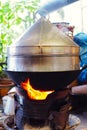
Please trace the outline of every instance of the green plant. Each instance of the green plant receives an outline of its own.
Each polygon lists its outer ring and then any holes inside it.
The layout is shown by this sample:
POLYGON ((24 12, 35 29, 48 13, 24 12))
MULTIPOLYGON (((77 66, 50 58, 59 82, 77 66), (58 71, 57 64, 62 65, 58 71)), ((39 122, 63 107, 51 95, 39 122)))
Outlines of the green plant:
MULTIPOLYGON (((14 42, 16 38, 17 39, 24 31, 24 30, 33 24, 33 23, 35 19, 35 13, 39 5, 40 0, 17 0, 19 1, 15 0, 1 0, 0 5, 1 6, 0 13, 0 24, 1 28, 0 39, 0 63, 2 62, 6 62, 6 52, 7 46, 8 46, 14 42)), ((1 66, 0 71, 2 71, 2 67, 1 66)))

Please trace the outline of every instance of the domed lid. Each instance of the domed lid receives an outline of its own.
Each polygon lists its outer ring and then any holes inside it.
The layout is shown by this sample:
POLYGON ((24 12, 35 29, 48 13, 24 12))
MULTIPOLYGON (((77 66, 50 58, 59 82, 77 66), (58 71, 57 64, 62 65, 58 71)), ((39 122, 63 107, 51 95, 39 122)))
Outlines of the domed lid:
POLYGON ((78 45, 71 39, 67 36, 54 25, 47 19, 46 19, 43 17, 40 18, 40 19, 29 28, 28 29, 15 43, 10 46, 42 46, 40 47, 45 46, 77 46, 78 48, 78 45))

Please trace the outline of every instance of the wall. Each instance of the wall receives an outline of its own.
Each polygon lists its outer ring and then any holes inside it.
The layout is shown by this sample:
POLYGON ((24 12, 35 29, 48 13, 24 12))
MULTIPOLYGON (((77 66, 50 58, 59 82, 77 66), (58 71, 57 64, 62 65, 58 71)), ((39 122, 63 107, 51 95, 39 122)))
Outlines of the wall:
POLYGON ((74 2, 74 3, 64 7, 65 8, 62 8, 64 12, 64 17, 62 20, 61 18, 59 14, 58 15, 58 10, 54 12, 51 13, 49 18, 51 18, 49 19, 53 22, 67 22, 71 24, 69 25, 75 26, 74 33, 74 35, 80 32, 84 32, 87 33, 87 24, 86 20, 87 16, 87 0, 80 0, 76 2, 74 2))

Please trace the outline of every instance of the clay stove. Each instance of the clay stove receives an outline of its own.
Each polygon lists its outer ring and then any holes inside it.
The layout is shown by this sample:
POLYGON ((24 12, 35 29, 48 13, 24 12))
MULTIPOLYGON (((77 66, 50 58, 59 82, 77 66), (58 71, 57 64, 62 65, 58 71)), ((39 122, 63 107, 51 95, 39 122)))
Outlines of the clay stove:
MULTIPOLYGON (((40 93, 39 94, 35 94, 33 97, 31 93, 29 96, 28 92, 26 94, 26 91, 20 87, 19 86, 18 90, 20 94, 19 95, 15 95, 15 98, 17 106, 15 114, 15 123, 18 130, 24 130, 24 128, 26 124, 36 128, 39 127, 41 128, 46 126, 47 127, 52 130, 61 130, 65 129, 66 125, 66 124, 68 121, 69 111, 70 103, 69 98, 70 90, 66 89, 58 91, 44 91, 30 90, 29 92, 32 91, 32 93, 36 91, 36 93, 40 93)), ((29 89, 29 82, 26 83, 22 83, 21 87, 22 86, 24 85, 26 87, 27 84, 29 89)))
POLYGON ((7 68, 6 72, 11 79, 16 83, 18 92, 15 96, 15 100, 17 105, 15 112, 15 120, 16 128, 19 130, 25 130, 26 123, 30 128, 33 127, 37 129, 42 128, 45 126, 52 130, 65 130, 65 128, 67 124, 69 115, 70 99, 70 91, 67 87, 67 85, 71 83, 78 75, 80 73, 79 64, 79 47, 69 38, 64 34, 56 27, 52 24, 51 25, 50 21, 44 18, 41 18, 30 28, 27 31, 17 42, 9 47, 8 48, 7 68))

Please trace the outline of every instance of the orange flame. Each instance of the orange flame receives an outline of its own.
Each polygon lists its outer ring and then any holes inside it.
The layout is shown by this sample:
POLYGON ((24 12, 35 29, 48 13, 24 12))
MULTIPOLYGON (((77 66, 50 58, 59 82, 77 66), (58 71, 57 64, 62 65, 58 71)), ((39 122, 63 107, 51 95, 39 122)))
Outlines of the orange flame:
POLYGON ((48 95, 49 94, 55 91, 42 91, 33 89, 31 85, 30 84, 29 78, 26 82, 22 82, 21 85, 24 90, 26 90, 29 97, 30 98, 36 100, 42 100, 46 99, 46 98, 48 95))

